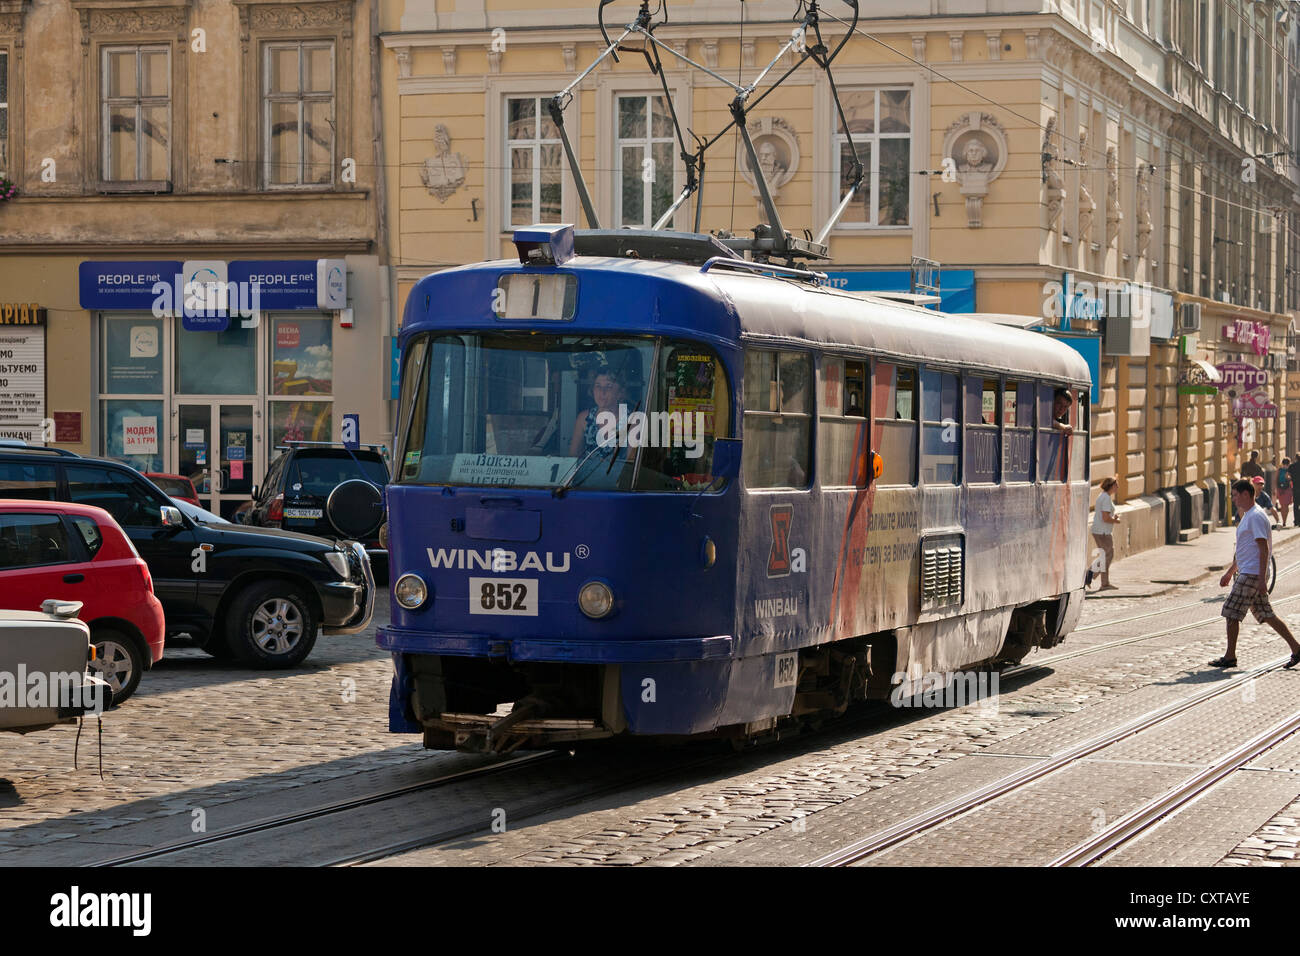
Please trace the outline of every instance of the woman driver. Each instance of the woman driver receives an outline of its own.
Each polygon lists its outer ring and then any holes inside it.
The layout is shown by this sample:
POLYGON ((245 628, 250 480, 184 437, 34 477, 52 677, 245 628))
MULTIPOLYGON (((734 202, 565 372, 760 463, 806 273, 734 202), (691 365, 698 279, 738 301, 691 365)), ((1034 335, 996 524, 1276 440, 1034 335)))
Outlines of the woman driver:
POLYGON ((595 404, 577 416, 569 448, 569 457, 583 457, 599 446, 597 438, 599 430, 598 417, 603 411, 616 415, 619 404, 623 401, 625 394, 623 383, 619 374, 606 367, 597 374, 593 382, 592 391, 595 404))

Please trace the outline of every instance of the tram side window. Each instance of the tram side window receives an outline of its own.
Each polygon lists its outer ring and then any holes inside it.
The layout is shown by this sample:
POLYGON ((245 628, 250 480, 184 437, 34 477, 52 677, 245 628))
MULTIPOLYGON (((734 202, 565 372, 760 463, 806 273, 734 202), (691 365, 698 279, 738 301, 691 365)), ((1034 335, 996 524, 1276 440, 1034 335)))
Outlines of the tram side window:
POLYGON ((1000 474, 1000 431, 998 423, 998 379, 979 375, 966 375, 965 380, 966 425, 965 432, 966 478, 968 483, 998 483, 1000 474))
POLYGON ((642 450, 634 488, 639 491, 695 491, 713 485, 712 460, 715 437, 730 435, 730 416, 728 380, 723 365, 709 349, 684 341, 664 340, 659 353, 658 367, 653 371, 653 392, 647 399, 648 440, 642 450))
POLYGON ((1069 476, 1071 481, 1088 479, 1089 454, 1088 443, 1090 427, 1090 392, 1087 388, 1075 391, 1075 401, 1072 407, 1073 434, 1071 438, 1071 448, 1069 464, 1069 476))
POLYGON ((1040 382, 1037 388, 1039 481, 1060 482, 1066 480, 1069 449, 1066 431, 1062 426, 1071 426, 1070 417, 1074 408, 1074 402, 1067 389, 1040 382))
POLYGON ((1030 482, 1034 481, 1033 460, 1034 438, 1034 384, 1030 382, 1020 382, 1008 379, 1003 388, 1003 471, 1007 482, 1030 482))
POLYGON ((744 402, 742 467, 746 485, 749 489, 780 487, 804 488, 809 484, 811 455, 812 363, 808 353, 752 349, 746 352, 744 371, 744 402))
POLYGON ((958 395, 958 379, 956 374, 926 368, 921 374, 922 431, 921 470, 923 484, 959 484, 961 480, 960 469, 960 427, 958 395))
POLYGON ((854 462, 859 449, 865 451, 868 438, 864 408, 865 378, 865 362, 827 356, 823 359, 819 382, 821 401, 818 441, 818 460, 822 487, 855 485, 854 462))
POLYGON ((882 459, 882 472, 878 482, 885 485, 914 485, 916 480, 917 426, 917 372, 915 368, 880 362, 875 364, 871 397, 873 417, 873 446, 882 459))

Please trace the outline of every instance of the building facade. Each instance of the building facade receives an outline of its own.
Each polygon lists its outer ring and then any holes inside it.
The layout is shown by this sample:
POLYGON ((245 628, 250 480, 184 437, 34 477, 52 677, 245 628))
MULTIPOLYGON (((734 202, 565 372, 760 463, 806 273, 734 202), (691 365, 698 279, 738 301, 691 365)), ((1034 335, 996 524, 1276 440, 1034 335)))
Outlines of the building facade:
POLYGON ((0 206, 0 357, 9 354, 8 401, 0 404, 0 434, 127 460, 143 470, 192 475, 211 510, 229 513, 248 498, 283 439, 339 440, 346 415, 356 415, 362 442, 391 442, 388 378, 389 276, 382 254, 382 151, 377 129, 377 10, 365 0, 294 3, 199 0, 0 0, 0 175, 15 183, 18 195, 0 206))

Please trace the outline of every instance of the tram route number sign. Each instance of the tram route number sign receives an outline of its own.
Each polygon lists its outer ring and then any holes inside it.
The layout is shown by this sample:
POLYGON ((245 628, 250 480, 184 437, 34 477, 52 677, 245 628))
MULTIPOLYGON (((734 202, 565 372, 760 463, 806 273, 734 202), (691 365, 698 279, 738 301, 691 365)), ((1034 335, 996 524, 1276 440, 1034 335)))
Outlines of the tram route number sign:
POLYGON ((538 579, 530 579, 495 577, 469 577, 469 606, 471 614, 484 615, 534 616, 538 615, 538 579))

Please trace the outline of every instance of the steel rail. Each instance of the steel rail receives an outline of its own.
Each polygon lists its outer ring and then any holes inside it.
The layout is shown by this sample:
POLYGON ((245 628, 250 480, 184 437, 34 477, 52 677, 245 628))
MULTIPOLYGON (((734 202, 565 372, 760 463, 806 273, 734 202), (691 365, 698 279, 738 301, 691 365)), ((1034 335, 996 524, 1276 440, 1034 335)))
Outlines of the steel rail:
POLYGON ((407 784, 370 793, 362 797, 351 798, 288 814, 264 818, 250 823, 185 840, 84 864, 91 867, 118 866, 145 861, 215 843, 312 820, 378 803, 427 790, 437 789, 452 784, 515 770, 553 759, 559 755, 559 751, 539 751, 482 767, 471 768, 426 781, 407 784))
POLYGON ((1158 725, 1280 667, 1290 659, 1288 655, 1199 692, 1153 710, 993 782, 840 848, 804 865, 809 866, 848 866, 923 834, 1015 791, 1075 764, 1084 757, 1158 725))
POLYGON ((1226 754, 1207 767, 1199 771, 1166 792, 1126 815, 1094 837, 1079 844, 1052 860, 1048 867, 1087 866, 1125 845, 1155 826, 1166 817, 1176 813, 1197 797, 1300 729, 1299 711, 1226 754))

